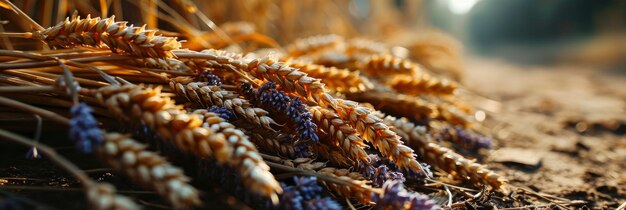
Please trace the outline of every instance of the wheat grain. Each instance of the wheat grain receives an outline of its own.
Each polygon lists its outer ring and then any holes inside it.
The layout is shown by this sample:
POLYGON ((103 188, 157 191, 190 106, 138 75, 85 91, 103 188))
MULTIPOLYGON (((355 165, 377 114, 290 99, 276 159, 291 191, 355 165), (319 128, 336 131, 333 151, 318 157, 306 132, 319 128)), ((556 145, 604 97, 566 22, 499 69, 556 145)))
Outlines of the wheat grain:
POLYGON ((54 26, 41 31, 37 31, 33 33, 33 37, 42 40, 52 47, 61 47, 66 48, 83 45, 97 47, 105 45, 114 52, 122 51, 142 58, 150 57, 153 58, 168 58, 175 57, 171 50, 178 50, 182 45, 177 41, 175 37, 169 37, 154 35, 159 31, 153 30, 145 30, 145 26, 139 27, 127 26, 127 22, 115 22, 114 16, 102 19, 98 17, 94 18, 87 16, 84 20, 79 17, 67 19, 54 26))
POLYGON ((117 133, 108 133, 104 135, 105 143, 100 149, 99 154, 101 158, 110 166, 126 174, 134 181, 154 190, 166 199, 177 208, 185 208, 193 206, 198 206, 200 202, 198 191, 188 183, 189 179, 180 168, 174 166, 167 162, 164 157, 152 152, 145 150, 146 146, 139 143, 125 135, 117 133))
POLYGON ((258 193, 269 198, 273 201, 277 200, 277 193, 281 192, 280 186, 269 171, 269 167, 261 162, 254 145, 245 138, 236 138, 241 131, 233 129, 216 133, 214 128, 203 127, 203 116, 198 114, 187 114, 180 106, 176 106, 170 98, 161 95, 160 88, 145 88, 141 86, 126 85, 121 87, 112 86, 104 87, 96 91, 96 96, 101 103, 105 105, 113 115, 123 119, 130 120, 135 123, 143 123, 160 134, 165 139, 173 141, 182 152, 190 151, 200 157, 214 158, 219 163, 223 165, 229 165, 238 170, 244 183, 248 186, 250 191, 258 193))
POLYGON ((401 136, 406 143, 416 149, 420 156, 424 158, 426 162, 451 174, 462 179, 468 179, 475 185, 485 185, 495 190, 506 191, 506 179, 488 169, 483 165, 467 159, 451 150, 430 142, 429 141, 424 127, 417 126, 405 119, 398 119, 388 115, 385 119, 385 123, 396 128, 396 132, 401 136))

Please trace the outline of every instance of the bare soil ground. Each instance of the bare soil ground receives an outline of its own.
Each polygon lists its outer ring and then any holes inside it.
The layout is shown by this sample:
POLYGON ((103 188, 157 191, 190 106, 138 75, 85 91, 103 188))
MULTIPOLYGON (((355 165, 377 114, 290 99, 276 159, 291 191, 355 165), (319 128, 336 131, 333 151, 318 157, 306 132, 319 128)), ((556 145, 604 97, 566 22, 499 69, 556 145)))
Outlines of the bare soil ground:
POLYGON ((626 76, 615 72, 603 71, 588 67, 562 65, 554 67, 523 67, 492 60, 475 59, 468 62, 466 80, 469 89, 498 102, 484 100, 478 103, 493 111, 486 121, 485 126, 493 131, 497 138, 496 149, 486 158, 489 166, 509 178, 512 185, 527 188, 538 192, 573 200, 583 200, 589 203, 579 208, 606 209, 614 209, 626 201, 626 121, 626 76))

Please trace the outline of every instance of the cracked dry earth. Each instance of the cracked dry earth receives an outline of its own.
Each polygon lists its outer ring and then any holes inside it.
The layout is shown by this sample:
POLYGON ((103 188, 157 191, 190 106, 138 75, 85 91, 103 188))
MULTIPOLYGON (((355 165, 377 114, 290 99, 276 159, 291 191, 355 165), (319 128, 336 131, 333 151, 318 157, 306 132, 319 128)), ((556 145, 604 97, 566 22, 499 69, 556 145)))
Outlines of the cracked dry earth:
POLYGON ((580 205, 575 208, 606 209, 615 209, 626 201, 626 74, 599 70, 589 67, 559 65, 552 67, 517 66, 494 60, 471 59, 467 62, 466 83, 469 89, 494 101, 483 99, 475 100, 478 105, 490 111, 485 122, 485 129, 492 129, 496 138, 496 148, 486 159, 490 167, 509 178, 511 185, 523 187, 541 193, 557 196, 565 199, 586 201, 587 205, 580 205))

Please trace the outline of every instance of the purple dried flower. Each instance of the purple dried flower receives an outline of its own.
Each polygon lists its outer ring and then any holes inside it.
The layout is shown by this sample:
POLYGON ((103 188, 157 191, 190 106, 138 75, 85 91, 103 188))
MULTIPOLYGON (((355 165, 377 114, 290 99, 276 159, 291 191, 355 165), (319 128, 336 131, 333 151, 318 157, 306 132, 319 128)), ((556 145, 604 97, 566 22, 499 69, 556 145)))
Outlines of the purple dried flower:
POLYGON ((316 143, 319 142, 319 138, 316 132, 317 126, 312 121, 312 114, 308 111, 308 107, 297 97, 291 98, 282 91, 278 91, 276 88, 276 83, 272 82, 266 82, 255 92, 251 85, 247 83, 242 84, 242 93, 246 96, 253 102, 258 103, 267 108, 276 112, 285 113, 296 125, 295 129, 298 134, 299 140, 305 140, 303 141, 311 140, 316 143))
POLYGON ((382 187, 385 182, 389 180, 394 180, 403 183, 406 181, 402 173, 394 171, 390 171, 388 167, 386 165, 382 165, 375 169, 375 171, 372 180, 372 184, 376 187, 382 187))
POLYGON ((319 197, 319 196, 314 199, 307 201, 305 201, 304 210, 339 210, 342 208, 341 207, 338 202, 337 202, 329 197, 319 197))
POLYGON ((30 160, 41 159, 41 156, 38 151, 36 147, 31 147, 27 152, 27 153, 25 157, 30 160))
POLYGON ((92 114, 92 109, 85 103, 83 102, 76 105, 72 106, 70 110, 71 117, 70 123, 69 136, 71 140, 76 142, 76 146, 78 150, 84 153, 92 153, 95 148, 99 146, 103 143, 103 137, 101 131, 98 126, 98 123, 92 114))
POLYGON ((308 145, 307 145, 303 143, 296 143, 298 144, 294 145, 295 156, 296 158, 300 158, 309 157, 309 150, 308 145))
POLYGON ((198 75, 200 81, 206 81, 208 85, 215 86, 220 86, 222 85, 220 77, 211 73, 210 71, 204 71, 198 75))
MULTIPOLYGON (((420 164, 424 170, 425 174, 422 172, 406 171, 404 170, 400 171, 395 164, 387 159, 381 159, 379 155, 373 154, 368 155, 371 161, 373 167, 378 167, 377 170, 384 170, 379 168, 386 165, 387 169, 383 169, 390 172, 402 174, 403 178, 406 179, 414 180, 418 180, 422 179, 426 177, 432 177, 433 175, 432 171, 430 170, 431 166, 425 163, 420 163, 420 164)), ((375 179, 375 176, 370 178, 375 179)))
POLYGON ((223 107, 213 106, 208 109, 209 113, 210 112, 216 113, 217 114, 222 118, 228 121, 235 119, 236 116, 228 109, 223 107))
POLYGON ((476 153, 482 148, 488 149, 492 147, 492 139, 483 135, 476 133, 472 131, 459 126, 454 127, 445 127, 435 134, 434 135, 437 140, 442 141, 449 141, 454 143, 472 153, 476 153))
POLYGON ((403 187, 402 183, 397 181, 392 180, 384 183, 383 186, 384 194, 372 194, 372 200, 377 203, 372 209, 408 209, 423 210, 440 209, 433 200, 431 200, 428 196, 420 194, 416 192, 409 192, 403 187))
POLYGON ((284 191, 281 197, 281 209, 291 210, 316 209, 340 209, 340 205, 335 201, 328 197, 320 197, 319 193, 322 193, 323 189, 317 182, 317 177, 301 177, 303 178, 294 177, 295 185, 289 186, 281 182, 284 191))

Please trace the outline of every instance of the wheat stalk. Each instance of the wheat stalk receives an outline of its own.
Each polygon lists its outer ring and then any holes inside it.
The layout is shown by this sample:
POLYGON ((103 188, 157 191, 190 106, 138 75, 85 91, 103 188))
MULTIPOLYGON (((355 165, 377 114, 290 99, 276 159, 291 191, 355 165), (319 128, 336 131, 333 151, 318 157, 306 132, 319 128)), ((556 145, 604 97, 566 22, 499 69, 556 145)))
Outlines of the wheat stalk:
POLYGON ((167 37, 155 34, 159 31, 153 30, 145 30, 145 26, 139 27, 127 26, 127 22, 115 22, 114 16, 102 19, 98 17, 94 18, 88 16, 84 19, 77 17, 70 19, 68 18, 55 26, 39 31, 33 32, 32 37, 46 42, 49 46, 66 48, 83 45, 87 46, 100 47, 105 45, 114 52, 122 51, 142 58, 150 57, 153 58, 168 58, 175 57, 171 50, 178 50, 182 45, 177 41, 175 37, 167 37))
POLYGON ((140 86, 126 85, 121 87, 113 86, 104 87, 96 91, 96 96, 100 102, 106 106, 113 115, 137 123, 143 123, 151 129, 156 131, 164 138, 172 141, 184 152, 189 151, 200 157, 215 158, 219 164, 229 165, 238 170, 244 182, 251 190, 275 201, 278 199, 276 194, 281 192, 280 186, 269 171, 269 167, 261 163, 254 145, 245 138, 232 137, 240 131, 233 128, 223 132, 216 132, 215 128, 203 126, 203 116, 198 114, 187 114, 180 106, 176 106, 172 100, 168 97, 161 95, 160 88, 147 88, 140 86))
POLYGON ((134 181, 154 190, 166 199, 177 208, 185 208, 199 205, 200 201, 198 193, 196 189, 188 183, 189 179, 180 168, 174 166, 167 162, 164 157, 152 152, 145 150, 146 146, 139 143, 125 135, 117 133, 106 133, 104 136, 105 144, 99 148, 99 154, 102 160, 114 168, 125 173, 134 181))
POLYGON ((158 69, 178 72, 185 73, 191 72, 190 68, 181 61, 177 59, 173 58, 142 58, 140 59, 131 59, 127 60, 129 64, 136 66, 145 66, 143 67, 158 69))
POLYGON ((234 92, 222 90, 219 86, 211 86, 205 83, 199 82, 191 82, 194 80, 189 77, 177 77, 170 80, 170 87, 178 96, 183 96, 189 100, 206 108, 213 106, 224 107, 230 110, 238 116, 243 118, 257 126, 270 130, 274 130, 271 126, 277 124, 272 118, 268 116, 268 112, 261 108, 253 107, 248 100, 238 97, 234 92))
POLYGON ((346 121, 340 118, 334 111, 317 106, 313 106, 308 109, 313 115, 313 122, 318 125, 320 129, 329 134, 333 142, 333 143, 340 147, 349 157, 356 161, 357 165, 370 166, 370 161, 365 150, 364 150, 367 146, 356 130, 346 121))
POLYGON ((403 137, 403 141, 415 148, 420 155, 428 163, 449 173, 462 179, 468 178, 474 185, 485 185, 496 190, 506 191, 506 179, 488 169, 483 165, 467 159, 451 150, 433 143, 428 142, 426 135, 427 135, 424 127, 417 126, 405 119, 398 119, 388 115, 385 119, 385 123, 396 128, 396 132, 403 137))

